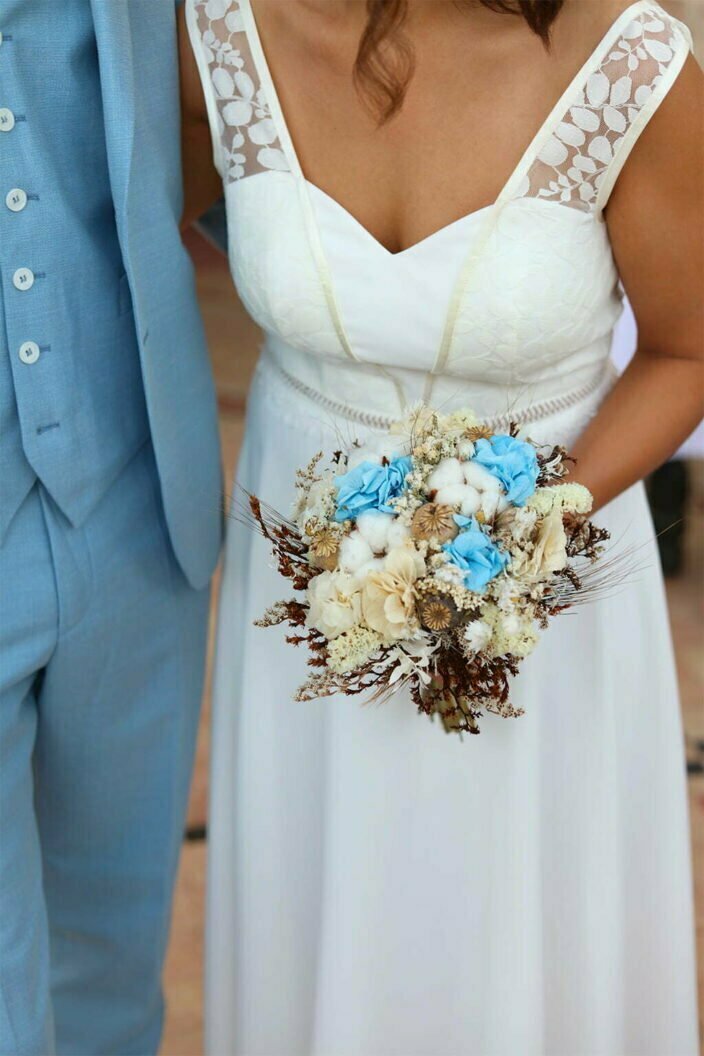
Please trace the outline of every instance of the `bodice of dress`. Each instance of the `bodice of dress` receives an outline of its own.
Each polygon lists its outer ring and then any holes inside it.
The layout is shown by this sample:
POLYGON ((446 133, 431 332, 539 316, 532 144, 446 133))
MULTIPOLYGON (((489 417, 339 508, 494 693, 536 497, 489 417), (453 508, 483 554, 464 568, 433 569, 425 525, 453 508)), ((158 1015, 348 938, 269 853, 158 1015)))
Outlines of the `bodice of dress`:
POLYGON ((347 210, 307 180, 297 159, 262 46, 250 0, 187 0, 188 24, 204 86, 213 139, 214 158, 225 187, 232 273, 242 302, 267 335, 268 354, 302 387, 322 394, 332 402, 383 416, 398 414, 405 404, 422 397, 444 405, 460 388, 478 413, 494 415, 518 403, 561 399, 599 385, 608 361, 612 330, 621 310, 619 287, 603 212, 617 177, 639 135, 673 83, 692 45, 688 30, 650 0, 633 3, 618 18, 555 105, 492 205, 461 218, 401 253, 390 254, 347 210))

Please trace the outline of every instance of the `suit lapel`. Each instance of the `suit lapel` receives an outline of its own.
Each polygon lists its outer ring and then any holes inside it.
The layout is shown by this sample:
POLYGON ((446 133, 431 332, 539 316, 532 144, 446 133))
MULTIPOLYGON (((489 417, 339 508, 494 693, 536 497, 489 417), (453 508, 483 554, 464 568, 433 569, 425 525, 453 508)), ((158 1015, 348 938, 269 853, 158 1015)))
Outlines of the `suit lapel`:
POLYGON ((125 254, 127 237, 126 204, 132 161, 135 131, 135 89, 131 14, 134 3, 128 0, 90 0, 98 52, 109 172, 119 235, 125 254))

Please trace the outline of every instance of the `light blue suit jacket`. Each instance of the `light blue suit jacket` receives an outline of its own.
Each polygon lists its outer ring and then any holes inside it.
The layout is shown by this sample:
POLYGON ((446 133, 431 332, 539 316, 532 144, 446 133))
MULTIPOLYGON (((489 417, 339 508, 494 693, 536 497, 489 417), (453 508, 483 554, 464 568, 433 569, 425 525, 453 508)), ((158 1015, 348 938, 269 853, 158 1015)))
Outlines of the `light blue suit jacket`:
POLYGON ((200 315, 195 296, 191 262, 181 242, 178 224, 182 207, 179 107, 175 12, 174 0, 91 0, 99 58, 109 170, 121 250, 131 292, 150 427, 161 483, 166 518, 176 556, 190 582, 197 587, 207 584, 217 561, 222 529, 221 472, 215 397, 200 315))

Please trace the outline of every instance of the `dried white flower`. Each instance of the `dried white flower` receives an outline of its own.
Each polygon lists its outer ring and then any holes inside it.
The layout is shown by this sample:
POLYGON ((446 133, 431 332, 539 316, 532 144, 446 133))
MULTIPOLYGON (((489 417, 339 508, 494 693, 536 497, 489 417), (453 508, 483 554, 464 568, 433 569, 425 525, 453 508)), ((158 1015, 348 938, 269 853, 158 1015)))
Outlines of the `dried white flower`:
POLYGON ((591 511, 593 503, 593 497, 587 488, 577 483, 568 483, 547 487, 542 487, 537 489, 525 505, 541 514, 546 514, 555 508, 568 512, 585 515, 591 511))
POLYGON ((490 604, 485 607, 483 615, 485 620, 492 625, 493 632, 489 648, 492 655, 499 656, 510 653, 515 657, 520 659, 530 654, 538 640, 538 634, 531 615, 514 612, 509 614, 502 613, 495 605, 490 604))
POLYGON ((361 621, 361 596, 358 583, 351 575, 343 572, 329 572, 325 571, 311 580, 307 589, 309 608, 306 625, 315 628, 328 639, 333 639, 361 621))
POLYGON ((466 626, 463 635, 468 651, 475 653, 481 651, 486 648, 492 636, 492 628, 490 624, 480 619, 470 621, 466 626))
POLYGON ((361 666, 376 655, 382 644, 381 636, 376 632, 362 625, 356 625, 329 642, 327 666, 338 674, 345 674, 361 666))
POLYGON ((396 663, 388 684, 393 685, 402 678, 415 674, 424 685, 428 685, 431 680, 429 669, 433 653, 437 650, 439 643, 433 641, 424 632, 420 632, 416 638, 399 642, 389 655, 389 660, 396 663))
POLYGON ((325 473, 321 478, 313 481, 307 491, 301 494, 294 508, 293 515, 296 524, 302 532, 309 521, 326 521, 333 515, 336 509, 336 493, 333 474, 325 473))

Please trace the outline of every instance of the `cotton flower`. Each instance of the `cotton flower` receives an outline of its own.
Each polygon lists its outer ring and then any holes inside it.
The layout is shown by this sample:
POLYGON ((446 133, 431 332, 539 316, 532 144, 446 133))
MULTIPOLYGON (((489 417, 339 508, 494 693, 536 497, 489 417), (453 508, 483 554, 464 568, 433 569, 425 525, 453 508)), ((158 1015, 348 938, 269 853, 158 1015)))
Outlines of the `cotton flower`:
POLYGON ((483 507, 483 497, 473 486, 463 483, 444 486, 437 491, 435 498, 437 504, 449 506, 459 510, 464 516, 471 516, 475 514, 483 507))
POLYGON ((364 583, 362 593, 362 612, 367 625, 381 634, 387 643, 411 637, 418 628, 414 583, 425 573, 425 562, 412 546, 401 546, 392 550, 386 557, 383 570, 371 574, 364 583))
POLYGON ((375 556, 372 549, 360 532, 355 530, 343 538, 340 547, 338 561, 338 566, 342 572, 355 573, 375 556))
POLYGON ((389 531, 395 519, 393 514, 389 514, 374 510, 359 514, 356 521, 358 531, 376 554, 383 553, 387 548, 389 531))
POLYGON ((409 525, 402 522, 397 518, 394 518, 388 529, 387 541, 388 549, 390 550, 403 545, 411 538, 411 530, 409 525))
POLYGON ((464 484, 464 477, 462 463, 456 458, 449 457, 441 460, 428 478, 427 483, 428 492, 443 489, 449 486, 464 484))
POLYGON ((333 639, 361 621, 361 597, 358 584, 352 576, 343 572, 329 572, 325 571, 311 580, 308 586, 307 593, 309 608, 306 625, 315 628, 328 639, 333 639))
POLYGON ((462 465, 463 475, 465 482, 481 492, 487 491, 497 493, 501 490, 501 484, 497 477, 482 465, 477 462, 469 461, 462 465))

